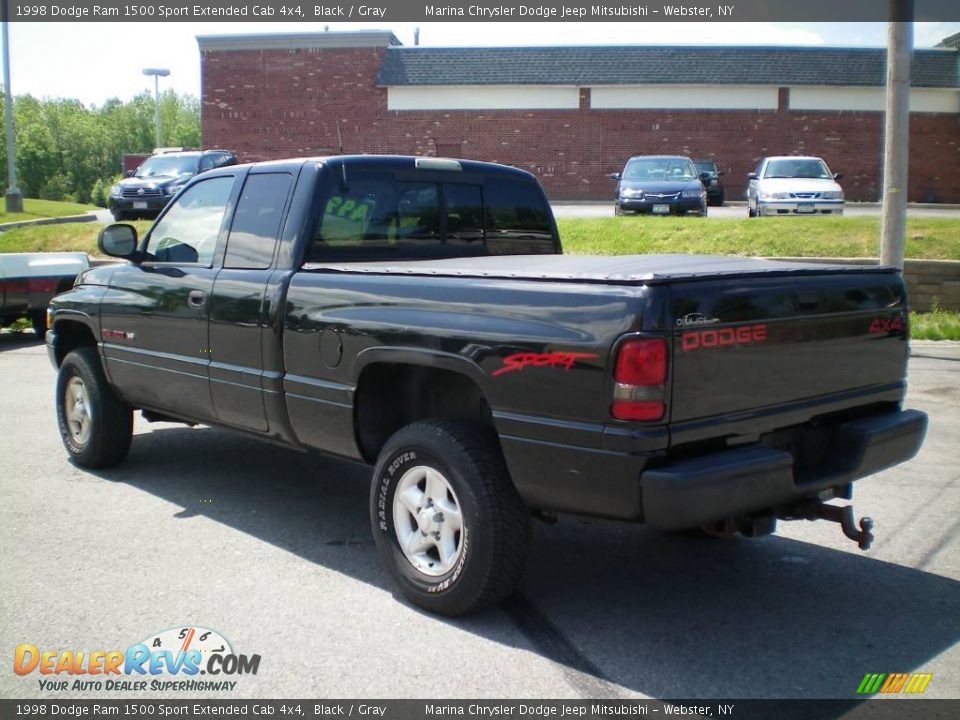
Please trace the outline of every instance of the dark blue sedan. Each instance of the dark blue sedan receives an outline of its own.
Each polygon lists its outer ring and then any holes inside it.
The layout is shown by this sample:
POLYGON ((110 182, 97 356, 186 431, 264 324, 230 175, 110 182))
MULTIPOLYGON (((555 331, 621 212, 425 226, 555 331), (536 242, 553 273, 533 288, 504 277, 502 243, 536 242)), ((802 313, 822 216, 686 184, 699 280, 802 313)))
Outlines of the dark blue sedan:
POLYGON ((683 156, 638 156, 629 159, 622 173, 614 173, 609 176, 618 181, 615 202, 615 215, 622 215, 630 212, 659 215, 681 215, 689 213, 703 216, 707 216, 707 195, 700 175, 690 158, 683 156))

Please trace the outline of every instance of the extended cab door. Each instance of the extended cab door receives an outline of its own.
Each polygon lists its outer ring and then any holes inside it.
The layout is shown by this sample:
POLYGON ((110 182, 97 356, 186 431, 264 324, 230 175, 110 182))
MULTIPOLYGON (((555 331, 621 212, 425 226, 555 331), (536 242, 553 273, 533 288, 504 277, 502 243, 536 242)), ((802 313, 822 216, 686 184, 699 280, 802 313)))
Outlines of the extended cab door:
MULTIPOLYGON (((214 409, 220 421, 233 426, 261 432, 268 429, 263 393, 273 391, 263 355, 264 341, 279 344, 279 339, 272 336, 267 297, 280 232, 294 178, 289 172, 251 172, 246 178, 233 215, 222 267, 215 279, 211 302, 210 327, 210 379, 214 409)), ((280 373, 274 372, 274 386, 279 383, 280 373)))
POLYGON ((210 299, 215 275, 214 260, 224 229, 224 222, 236 180, 233 173, 198 180, 186 189, 158 220, 145 239, 146 259, 141 263, 122 266, 112 275, 110 288, 103 298, 101 309, 103 352, 112 382, 129 402, 137 406, 167 410, 174 416, 202 420, 215 418, 209 386, 208 369, 210 360, 208 330, 210 299))

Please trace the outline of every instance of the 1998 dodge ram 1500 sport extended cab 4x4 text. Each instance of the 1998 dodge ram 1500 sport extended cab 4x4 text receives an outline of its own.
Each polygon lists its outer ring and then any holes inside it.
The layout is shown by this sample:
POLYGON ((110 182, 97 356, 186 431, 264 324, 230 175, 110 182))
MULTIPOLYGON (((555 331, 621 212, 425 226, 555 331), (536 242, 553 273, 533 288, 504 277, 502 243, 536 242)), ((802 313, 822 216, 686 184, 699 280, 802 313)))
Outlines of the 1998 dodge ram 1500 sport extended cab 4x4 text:
POLYGON ((531 516, 562 512, 640 522, 667 529, 707 527, 756 535, 772 532, 777 518, 826 518, 843 523, 845 533, 866 548, 872 538, 866 519, 856 528, 851 508, 825 504, 831 498, 850 498, 853 481, 913 457, 927 428, 925 414, 902 409, 908 348, 904 284, 890 268, 825 266, 706 256, 564 257, 548 203, 533 175, 494 164, 433 158, 350 156, 269 162, 215 169, 191 181, 139 242, 131 225, 108 225, 100 235, 101 251, 130 261, 86 271, 76 287, 52 301, 48 350, 59 371, 56 395, 59 428, 69 455, 81 467, 107 467, 123 460, 131 441, 133 408, 150 420, 173 420, 227 427, 279 443, 375 464, 369 507, 379 555, 407 597, 428 610, 456 616, 495 603, 511 592, 522 574, 531 516))

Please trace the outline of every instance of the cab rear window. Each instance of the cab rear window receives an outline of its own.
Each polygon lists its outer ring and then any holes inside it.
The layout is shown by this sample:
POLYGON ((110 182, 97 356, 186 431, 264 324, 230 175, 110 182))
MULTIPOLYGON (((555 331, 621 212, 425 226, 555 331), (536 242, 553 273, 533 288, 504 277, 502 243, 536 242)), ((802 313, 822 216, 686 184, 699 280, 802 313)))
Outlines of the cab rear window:
POLYGON ((390 172, 351 171, 346 185, 339 176, 329 178, 322 213, 307 259, 308 262, 328 262, 332 260, 416 259, 499 254, 532 254, 556 252, 550 214, 541 192, 535 184, 510 178, 492 178, 479 182, 413 181, 397 178, 390 172))

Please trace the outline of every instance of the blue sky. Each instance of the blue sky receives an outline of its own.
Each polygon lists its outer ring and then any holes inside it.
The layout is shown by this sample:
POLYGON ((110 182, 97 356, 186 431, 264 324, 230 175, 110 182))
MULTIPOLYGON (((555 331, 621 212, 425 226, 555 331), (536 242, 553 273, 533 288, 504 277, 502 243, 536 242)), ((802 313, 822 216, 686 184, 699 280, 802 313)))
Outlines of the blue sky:
MULTIPOLYGON (((221 34, 323 31, 322 23, 18 23, 10 23, 12 87, 15 94, 77 98, 88 104, 99 104, 111 96, 125 100, 153 86, 152 79, 142 76, 142 67, 170 68, 171 76, 161 80, 161 87, 198 95, 200 89, 199 56, 195 37, 199 34, 221 34)), ((422 46, 448 46, 579 44, 725 44, 886 46, 886 23, 495 23, 436 23, 420 23, 422 46)), ((947 36, 960 31, 960 23, 916 23, 915 47, 931 47, 947 36)), ((365 24, 355 23, 330 23, 330 30, 390 29, 406 45, 412 45, 415 23, 365 24)))

